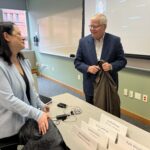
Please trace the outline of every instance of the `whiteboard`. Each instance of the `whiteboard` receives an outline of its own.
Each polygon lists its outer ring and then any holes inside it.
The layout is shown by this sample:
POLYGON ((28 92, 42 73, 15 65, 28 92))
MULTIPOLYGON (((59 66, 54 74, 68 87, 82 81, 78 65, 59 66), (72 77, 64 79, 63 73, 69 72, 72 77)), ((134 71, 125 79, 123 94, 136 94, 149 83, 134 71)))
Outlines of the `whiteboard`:
POLYGON ((68 11, 69 10, 59 13, 55 14, 42 18, 38 19, 39 37, 39 51, 45 53, 51 54, 68 57, 71 55, 69 54, 75 54, 78 46, 79 40, 81 38, 82 26, 82 5, 80 8, 76 8, 68 11))
POLYGON ((127 54, 131 54, 142 55, 150 56, 150 4, 150 0, 85 0, 85 35, 89 34, 90 33, 88 28, 90 17, 96 13, 97 12, 102 12, 107 15, 108 21, 108 25, 106 31, 107 32, 114 34, 120 37, 121 37, 121 41, 123 45, 125 53, 127 54))

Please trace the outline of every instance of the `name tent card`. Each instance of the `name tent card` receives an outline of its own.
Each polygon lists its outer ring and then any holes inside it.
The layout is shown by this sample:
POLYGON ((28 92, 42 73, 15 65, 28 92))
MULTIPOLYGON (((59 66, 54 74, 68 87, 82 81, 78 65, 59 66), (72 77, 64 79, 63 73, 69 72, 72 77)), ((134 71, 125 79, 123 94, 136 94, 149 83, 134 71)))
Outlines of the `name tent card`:
POLYGON ((86 123, 87 122, 82 121, 81 124, 81 129, 85 131, 86 133, 90 134, 90 136, 96 140, 98 144, 98 149, 101 150, 101 148, 103 148, 107 149, 108 141, 108 137, 107 137, 103 134, 99 132, 95 131, 97 130, 93 128, 86 123))
POLYGON ((80 143, 86 147, 85 149, 88 150, 97 150, 98 148, 98 144, 94 139, 90 137, 90 135, 85 132, 78 127, 79 126, 74 125, 72 128, 72 131, 76 137, 76 138, 79 142, 77 143, 80 143))
POLYGON ((113 130, 119 134, 124 135, 122 136, 126 136, 127 132, 127 130, 128 128, 124 125, 119 122, 104 114, 101 114, 100 123, 104 124, 104 125, 109 127, 113 130))
POLYGON ((131 139, 127 137, 125 137, 121 135, 119 135, 118 138, 118 143, 117 144, 123 147, 127 150, 149 150, 149 149, 142 145, 131 139))
POLYGON ((98 130, 96 131, 106 136, 107 136, 114 144, 117 138, 117 132, 113 131, 112 129, 107 126, 105 126, 99 122, 91 118, 90 117, 89 122, 88 124, 96 130, 98 130))
POLYGON ((125 150, 127 149, 123 149, 125 148, 117 144, 110 142, 109 141, 109 145, 108 150, 125 150))

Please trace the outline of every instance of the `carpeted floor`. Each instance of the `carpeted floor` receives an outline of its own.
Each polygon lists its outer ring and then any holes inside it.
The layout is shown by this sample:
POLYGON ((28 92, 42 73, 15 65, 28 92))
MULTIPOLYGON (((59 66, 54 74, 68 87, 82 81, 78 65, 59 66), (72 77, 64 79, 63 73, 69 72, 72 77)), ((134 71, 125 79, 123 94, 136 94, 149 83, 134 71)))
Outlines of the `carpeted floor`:
POLYGON ((69 93, 77 97, 79 97, 79 98, 84 100, 84 97, 83 97, 76 93, 70 90, 69 90, 63 86, 50 80, 48 80, 42 77, 39 77, 37 78, 38 82, 38 86, 39 94, 40 94, 44 96, 50 97, 58 95, 65 93, 69 93))

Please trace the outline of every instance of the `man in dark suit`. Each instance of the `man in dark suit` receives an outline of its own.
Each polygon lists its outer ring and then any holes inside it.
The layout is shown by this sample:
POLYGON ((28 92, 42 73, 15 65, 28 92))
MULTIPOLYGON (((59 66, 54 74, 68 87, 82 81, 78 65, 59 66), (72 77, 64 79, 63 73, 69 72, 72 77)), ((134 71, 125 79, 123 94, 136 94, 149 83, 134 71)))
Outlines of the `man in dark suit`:
POLYGON ((105 15, 103 14, 99 13, 92 17, 90 21, 90 26, 89 24, 91 34, 81 39, 80 40, 76 56, 74 63, 77 70, 83 73, 83 87, 85 95, 86 101, 92 104, 93 104, 93 99, 94 89, 93 84, 96 77, 96 75, 100 69, 98 65, 98 61, 100 60, 104 60, 105 62, 102 66, 102 67, 104 71, 108 71, 117 85, 118 87, 118 74, 117 72, 123 68, 124 68, 127 62, 124 55, 124 51, 119 37, 116 36, 105 32, 107 25, 107 20, 105 15))

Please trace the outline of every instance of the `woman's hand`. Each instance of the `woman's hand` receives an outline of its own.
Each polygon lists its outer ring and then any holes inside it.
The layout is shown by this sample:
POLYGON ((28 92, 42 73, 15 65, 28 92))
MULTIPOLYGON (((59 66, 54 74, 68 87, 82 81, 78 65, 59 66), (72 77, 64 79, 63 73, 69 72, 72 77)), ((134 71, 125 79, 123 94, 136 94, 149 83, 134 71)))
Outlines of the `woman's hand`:
POLYGON ((49 112, 50 111, 50 107, 48 105, 44 105, 43 111, 45 112, 49 112))
POLYGON ((43 136, 47 131, 49 127, 48 126, 48 120, 50 117, 48 114, 48 113, 43 112, 39 119, 37 120, 39 128, 39 132, 42 133, 43 136))

